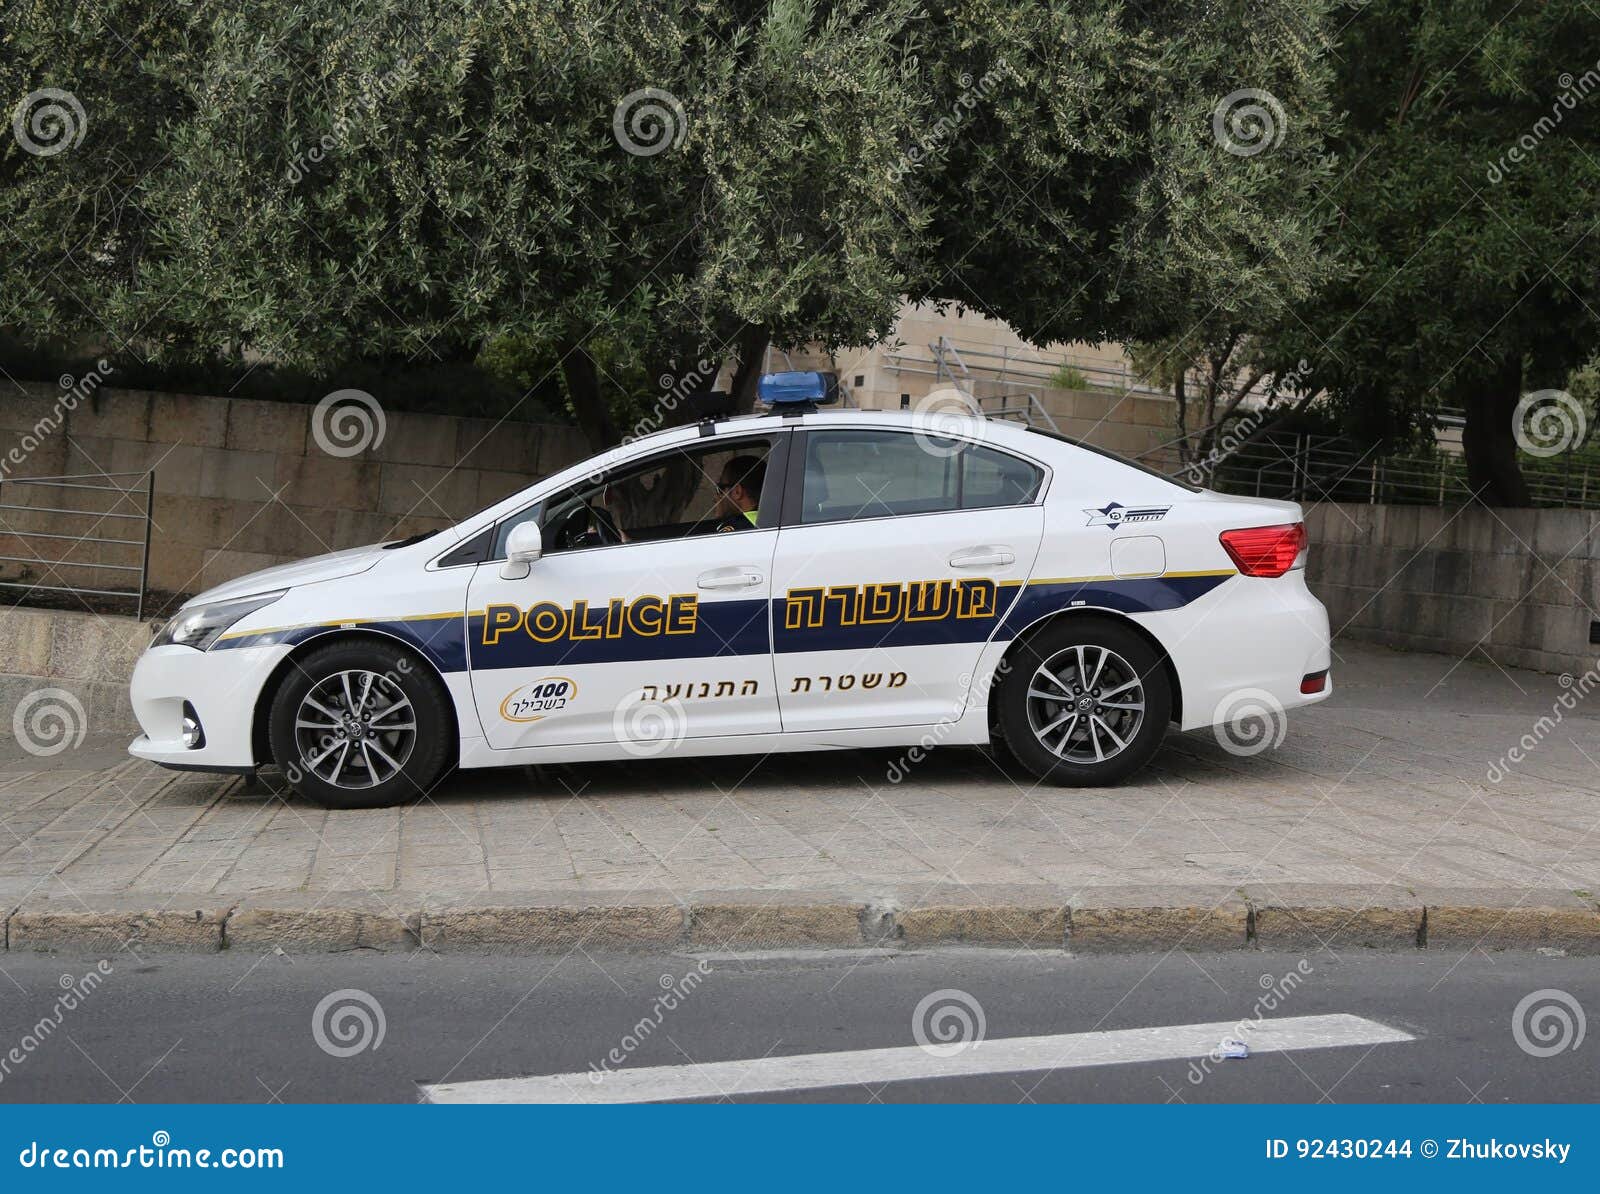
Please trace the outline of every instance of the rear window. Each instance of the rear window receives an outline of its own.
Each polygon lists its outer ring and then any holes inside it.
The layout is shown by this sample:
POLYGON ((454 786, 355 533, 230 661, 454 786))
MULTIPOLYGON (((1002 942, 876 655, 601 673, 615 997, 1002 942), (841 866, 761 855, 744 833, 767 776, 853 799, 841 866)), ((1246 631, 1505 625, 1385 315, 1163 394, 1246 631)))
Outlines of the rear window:
POLYGON ((1197 486, 1106 449, 1094 446, 1073 438, 1035 426, 1029 425, 1026 430, 1052 440, 1068 444, 1072 446, 1114 461, 1192 493, 1203 492, 1203 487, 1197 486))

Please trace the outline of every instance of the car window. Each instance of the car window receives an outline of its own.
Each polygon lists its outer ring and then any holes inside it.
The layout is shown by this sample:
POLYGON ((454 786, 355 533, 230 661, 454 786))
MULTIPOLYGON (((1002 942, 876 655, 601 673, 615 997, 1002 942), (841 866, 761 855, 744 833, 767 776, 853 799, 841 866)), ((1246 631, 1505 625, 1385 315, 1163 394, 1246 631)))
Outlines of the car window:
POLYGON ((1042 479, 1042 469, 1005 453, 959 441, 898 432, 896 431, 813 431, 808 434, 800 516, 802 523, 821 523, 1024 504, 1033 500, 1042 479))
POLYGON ((734 533, 756 529, 772 439, 763 438, 685 445, 579 483, 505 519, 498 525, 493 559, 504 558, 505 541, 516 524, 537 519, 546 553, 716 533, 734 533))
POLYGON ((1204 487, 1184 481, 1180 475, 1164 473, 1140 461, 1102 447, 1096 446, 1054 431, 1031 425, 1024 430, 1116 462, 1192 493, 1204 492, 1204 487))
POLYGON ((1036 497, 1042 477, 1042 470, 1021 459, 1002 452, 980 447, 963 452, 962 509, 970 509, 1027 504, 1036 497))

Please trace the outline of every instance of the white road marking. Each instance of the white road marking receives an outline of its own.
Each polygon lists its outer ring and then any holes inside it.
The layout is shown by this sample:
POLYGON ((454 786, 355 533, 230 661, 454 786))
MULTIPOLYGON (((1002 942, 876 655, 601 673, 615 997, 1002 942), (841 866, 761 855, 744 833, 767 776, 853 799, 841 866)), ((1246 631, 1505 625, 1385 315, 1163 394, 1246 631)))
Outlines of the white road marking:
MULTIPOLYGON (((1209 1055, 1225 1037, 1243 1037, 1254 1054, 1322 1048, 1404 1042, 1414 1039, 1409 1033, 1354 1015, 1332 1014, 1245 1022, 1234 1021, 1028 1037, 987 1039, 949 1056, 937 1056, 917 1046, 737 1060, 422 1085, 425 1100, 437 1103, 632 1103, 770 1093, 908 1080, 1023 1072, 1202 1057, 1209 1055)), ((1219 1065, 1249 1065, 1249 1061, 1223 1061, 1219 1065)))
POLYGON ((734 965, 743 962, 798 961, 834 961, 855 962, 863 960, 878 960, 911 956, 912 951, 896 948, 873 948, 840 947, 834 948, 751 950, 684 952, 680 956, 711 963, 734 965))

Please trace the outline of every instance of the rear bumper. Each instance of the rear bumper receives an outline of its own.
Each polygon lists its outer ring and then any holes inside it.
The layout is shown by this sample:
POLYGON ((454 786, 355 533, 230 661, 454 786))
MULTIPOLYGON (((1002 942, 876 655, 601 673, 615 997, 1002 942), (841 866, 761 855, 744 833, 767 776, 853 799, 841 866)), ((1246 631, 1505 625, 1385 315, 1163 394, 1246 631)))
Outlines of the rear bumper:
POLYGON ((1182 730, 1199 729, 1232 720, 1242 705, 1288 710, 1324 701, 1335 689, 1331 673, 1319 693, 1302 694, 1300 681, 1309 674, 1332 670, 1328 612, 1306 586, 1301 568, 1277 578, 1235 577, 1184 608, 1138 617, 1165 646, 1177 670, 1182 693, 1182 730))
POLYGON ((270 674, 291 648, 284 646, 234 649, 219 653, 200 652, 186 647, 170 645, 148 649, 135 666, 130 686, 132 708, 143 734, 129 745, 130 754, 174 769, 239 772, 252 770, 258 763, 253 750, 253 720, 258 695, 270 674), (183 703, 193 706, 204 733, 204 746, 189 750, 182 738, 183 703))

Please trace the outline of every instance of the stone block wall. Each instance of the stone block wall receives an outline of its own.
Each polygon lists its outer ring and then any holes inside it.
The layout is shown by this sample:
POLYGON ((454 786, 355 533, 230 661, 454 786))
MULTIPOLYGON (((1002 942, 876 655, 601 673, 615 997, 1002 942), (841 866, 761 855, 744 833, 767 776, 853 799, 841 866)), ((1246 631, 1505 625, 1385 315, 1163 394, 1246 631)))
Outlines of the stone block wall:
POLYGON ((1600 645, 1590 644, 1591 623, 1600 617, 1600 512, 1564 509, 1518 510, 1321 503, 1305 507, 1311 543, 1307 582, 1328 608, 1334 632, 1402 648, 1489 659, 1505 665, 1579 676, 1600 659, 1600 645))
POLYGON ((81 733, 128 732, 135 728, 128 693, 128 680, 137 659, 150 641, 152 626, 133 618, 14 607, 0 611, 0 709, 19 744, 31 743, 42 749, 81 733), (70 699, 61 699, 55 691, 64 691, 70 699))
MULTIPOLYGON (((1090 445, 1134 458, 1154 451, 1175 438, 1176 403, 1172 398, 1103 389, 1077 390, 1043 387, 1037 391, 1040 402, 1055 421, 1061 433, 1090 445)), ((984 382, 977 387, 980 394, 990 388, 984 382)))
POLYGON ((108 389, 66 413, 63 426, 39 433, 61 409, 61 389, 31 383, 0 398, 0 459, 18 445, 29 445, 20 462, 7 458, 0 503, 97 512, 65 514, 0 509, 0 556, 68 558, 74 563, 55 570, 28 563, 0 562, 0 579, 106 587, 128 585, 134 574, 89 565, 137 564, 143 546, 21 539, 5 531, 26 530, 105 538, 138 538, 143 526, 136 518, 101 518, 101 513, 128 514, 143 510, 144 496, 6 483, 17 477, 138 473, 153 467, 156 475, 149 586, 156 591, 190 593, 271 564, 447 526, 586 454, 582 436, 570 427, 385 411, 383 438, 353 457, 334 455, 320 447, 313 430, 314 406, 241 399, 108 389))

